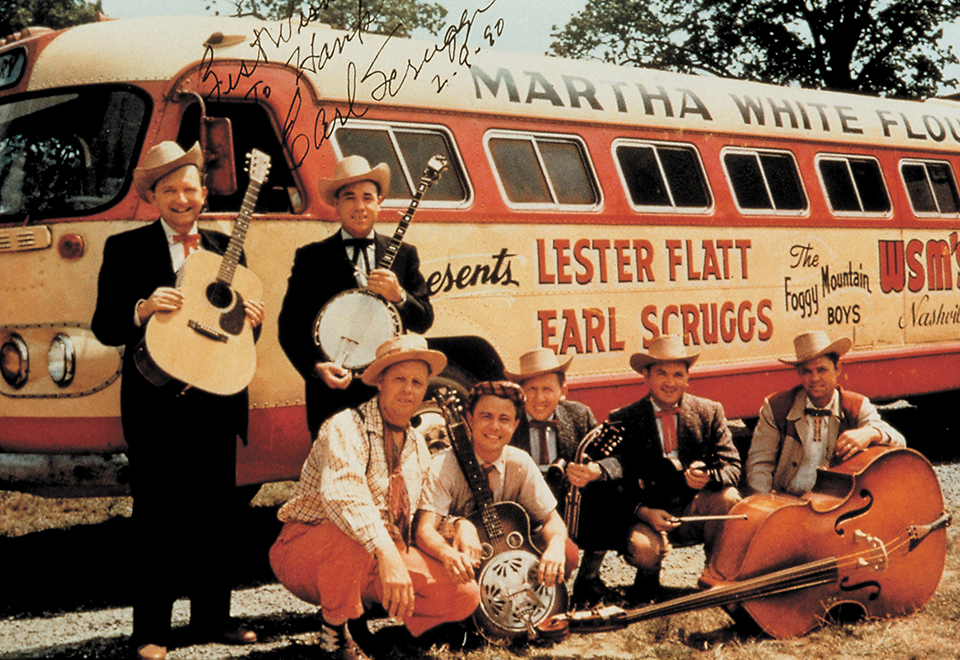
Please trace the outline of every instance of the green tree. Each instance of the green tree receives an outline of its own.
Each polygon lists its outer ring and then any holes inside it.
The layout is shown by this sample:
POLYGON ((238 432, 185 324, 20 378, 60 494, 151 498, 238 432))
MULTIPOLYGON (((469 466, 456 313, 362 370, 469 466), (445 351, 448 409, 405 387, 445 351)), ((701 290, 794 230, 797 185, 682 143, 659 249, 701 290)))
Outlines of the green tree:
POLYGON ((11 34, 30 26, 40 26, 59 29, 97 20, 97 13, 102 11, 102 1, 88 2, 81 0, 0 0, 0 36, 11 34))
POLYGON ((960 17, 960 0, 614 0, 589 0, 585 9, 560 30, 554 26, 552 51, 559 55, 684 72, 703 73, 781 84, 893 96, 922 97, 935 95, 940 85, 956 86, 956 79, 944 79, 944 67, 958 61, 950 44, 944 44, 942 26, 960 17))
POLYGON ((435 35, 443 28, 447 10, 438 4, 411 0, 294 0, 234 0, 236 16, 252 15, 262 19, 282 19, 303 17, 310 20, 326 23, 337 29, 354 30, 407 37, 417 28, 424 28, 435 35))

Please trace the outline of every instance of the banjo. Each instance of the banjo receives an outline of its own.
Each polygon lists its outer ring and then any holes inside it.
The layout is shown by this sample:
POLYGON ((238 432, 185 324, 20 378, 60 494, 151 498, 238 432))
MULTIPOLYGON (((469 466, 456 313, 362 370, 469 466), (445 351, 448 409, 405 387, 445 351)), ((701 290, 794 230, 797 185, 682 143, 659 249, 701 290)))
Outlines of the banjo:
MULTIPOLYGON (((373 362, 376 356, 376 349, 384 342, 401 334, 403 330, 399 313, 392 303, 365 288, 358 288, 344 291, 330 299, 320 311, 314 322, 313 340, 318 349, 325 358, 346 369, 361 370, 373 362)), ((442 171, 447 167, 447 158, 438 154, 430 159, 422 175, 416 191, 406 212, 399 223, 391 241, 376 268, 384 269, 391 268, 413 216, 428 187, 438 180, 442 171)))
POLYGON ((495 503, 489 483, 478 463, 472 445, 469 426, 462 417, 456 395, 447 396, 443 391, 439 403, 445 419, 452 448, 476 502, 477 510, 467 518, 477 527, 481 543, 481 563, 477 580, 480 587, 480 603, 473 616, 479 632, 491 643, 505 644, 520 639, 558 639, 566 635, 568 627, 552 617, 565 611, 567 603, 567 588, 562 582, 550 588, 537 582, 535 576, 541 553, 530 540, 530 518, 518 503, 506 501, 495 503))

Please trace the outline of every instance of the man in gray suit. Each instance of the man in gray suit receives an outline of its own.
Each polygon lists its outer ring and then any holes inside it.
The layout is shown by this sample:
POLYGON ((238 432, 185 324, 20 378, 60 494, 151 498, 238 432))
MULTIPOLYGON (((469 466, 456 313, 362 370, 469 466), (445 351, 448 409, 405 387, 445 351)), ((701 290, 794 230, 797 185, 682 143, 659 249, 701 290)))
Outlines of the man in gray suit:
MULTIPOLYGON (((577 450, 585 435, 598 424, 589 406, 567 399, 566 373, 572 362, 573 355, 561 360, 551 349, 541 348, 524 353, 520 359, 520 370, 516 373, 504 371, 508 379, 519 384, 525 393, 525 408, 510 444, 530 453, 544 474, 559 503, 558 510, 564 516, 566 494, 570 485, 581 489, 604 475, 603 461, 577 462, 577 450)), ((573 606, 593 604, 601 600, 610 600, 610 595, 598 575, 605 550, 586 550, 573 589, 573 606)))

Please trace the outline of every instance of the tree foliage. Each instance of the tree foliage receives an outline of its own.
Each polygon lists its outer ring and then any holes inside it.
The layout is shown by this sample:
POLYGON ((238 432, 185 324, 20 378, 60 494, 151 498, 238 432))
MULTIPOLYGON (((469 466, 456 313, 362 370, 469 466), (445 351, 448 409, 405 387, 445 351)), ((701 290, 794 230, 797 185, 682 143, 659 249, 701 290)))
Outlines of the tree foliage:
POLYGON ((956 79, 944 79, 945 66, 958 62, 951 46, 944 43, 942 26, 960 17, 960 0, 723 0, 589 0, 585 9, 560 30, 554 29, 552 51, 559 55, 684 72, 706 73, 779 84, 908 97, 934 96, 941 85, 956 86, 956 79))
POLYGON ((255 16, 259 18, 272 20, 303 17, 310 20, 326 23, 337 29, 354 30, 407 37, 417 28, 424 28, 434 35, 442 29, 447 10, 438 4, 414 0, 316 0, 312 2, 301 0, 234 0, 235 16, 255 16))
POLYGON ((0 36, 11 34, 30 26, 41 26, 59 29, 97 20, 97 13, 102 11, 102 1, 89 2, 82 0, 0 0, 0 36))

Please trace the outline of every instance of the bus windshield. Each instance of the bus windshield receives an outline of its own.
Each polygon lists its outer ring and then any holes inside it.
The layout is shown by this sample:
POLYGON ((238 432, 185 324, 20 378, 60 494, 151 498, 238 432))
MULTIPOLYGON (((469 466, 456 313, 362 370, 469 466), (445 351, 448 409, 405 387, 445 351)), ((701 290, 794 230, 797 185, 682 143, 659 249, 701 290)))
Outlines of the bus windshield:
POLYGON ((137 145, 147 112, 147 100, 127 88, 91 87, 41 96, 23 97, 0 105, 0 223, 33 221, 49 217, 65 217, 89 213, 108 205, 126 190, 137 145))

